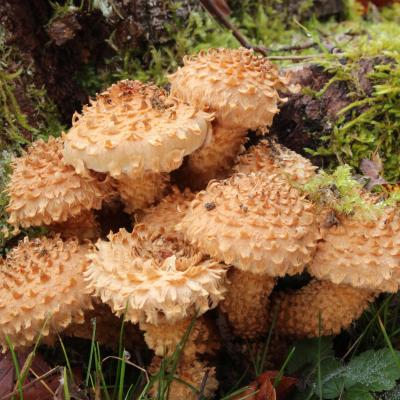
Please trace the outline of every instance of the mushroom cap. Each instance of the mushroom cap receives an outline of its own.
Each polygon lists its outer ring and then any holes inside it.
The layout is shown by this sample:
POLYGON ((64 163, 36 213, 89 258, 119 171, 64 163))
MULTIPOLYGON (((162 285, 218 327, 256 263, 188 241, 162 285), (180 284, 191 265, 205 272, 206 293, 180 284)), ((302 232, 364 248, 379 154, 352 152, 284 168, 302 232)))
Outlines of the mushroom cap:
POLYGON ((84 318, 84 311, 92 307, 91 296, 91 290, 87 288, 83 278, 83 272, 87 269, 88 262, 84 256, 90 248, 89 244, 79 245, 77 239, 70 239, 63 242, 59 237, 49 238, 44 238, 29 240, 25 237, 16 248, 12 249, 0 264, 0 344, 4 350, 7 346, 6 339, 7 334, 15 347, 23 347, 32 345, 40 332, 44 337, 62 330, 73 322, 82 323, 84 318))
POLYGON ((35 141, 24 156, 12 160, 13 172, 7 188, 10 200, 7 210, 10 215, 9 220, 10 224, 26 227, 32 226, 49 225, 56 222, 63 222, 72 217, 76 217, 86 210, 101 208, 102 201, 111 194, 111 187, 108 179, 102 182, 98 180, 96 175, 88 171, 82 171, 81 175, 77 174, 73 167, 64 164, 62 153, 63 144, 61 139, 49 138, 47 143, 42 140, 35 141))
POLYGON ((277 333, 286 336, 298 338, 326 336, 339 334, 342 329, 347 329, 353 321, 357 320, 368 306, 370 302, 374 300, 375 293, 371 291, 353 287, 349 285, 337 285, 327 281, 313 280, 305 286, 298 290, 288 293, 282 292, 278 292, 272 296, 272 308, 278 308, 275 328, 277 333))
POLYGON ((257 145, 253 146, 245 153, 239 156, 236 164, 234 168, 235 172, 247 174, 254 172, 281 173, 287 176, 290 180, 303 184, 313 177, 317 168, 310 161, 299 154, 275 142, 267 140, 262 140, 257 145))
POLYGON ((197 312, 201 315, 211 308, 215 307, 222 298, 224 291, 223 282, 226 271, 225 266, 204 256, 185 243, 174 239, 170 236, 166 239, 161 236, 153 237, 144 225, 138 225, 131 234, 122 228, 117 234, 110 233, 108 237, 109 241, 98 241, 96 245, 97 251, 88 256, 91 262, 86 275, 87 281, 104 303, 109 304, 113 311, 119 315, 125 312, 125 318, 135 323, 140 321, 156 324, 160 321, 178 321, 197 312))
POLYGON ((125 205, 125 211, 128 213, 132 213, 150 206, 162 198, 169 184, 169 175, 165 173, 161 173, 149 171, 146 171, 141 174, 130 176, 122 173, 115 182, 116 189, 119 193, 121 198, 125 205))
POLYGON ((277 67, 269 62, 266 58, 257 55, 251 50, 241 49, 211 49, 207 51, 202 51, 194 56, 185 56, 183 60, 184 66, 168 77, 171 83, 171 94, 201 109, 215 112, 216 120, 218 124, 227 128, 247 130, 271 125, 273 117, 278 111, 277 102, 281 101, 277 89, 284 88, 288 83, 288 79, 279 76, 277 67))
POLYGON ((153 85, 147 85, 137 81, 124 80, 113 85, 88 105, 84 107, 81 115, 75 113, 71 129, 65 137, 64 157, 79 172, 87 168, 100 172, 107 172, 117 178, 122 172, 131 175, 146 170, 157 172, 169 172, 179 167, 184 157, 202 146, 211 130, 212 115, 201 111, 197 111, 191 106, 175 98, 167 97, 166 92, 153 85))
POLYGON ((177 227, 192 244, 198 247, 200 251, 243 270, 255 273, 267 274, 273 277, 296 274, 302 271, 305 265, 311 261, 315 251, 319 234, 314 205, 306 199, 282 177, 275 174, 253 173, 249 175, 237 174, 224 181, 212 181, 205 191, 199 192, 182 221, 177 227))
POLYGON ((167 235, 172 234, 176 237, 180 234, 174 230, 176 225, 181 221, 195 196, 187 187, 184 191, 180 191, 177 186, 173 186, 170 194, 162 199, 157 205, 144 210, 141 215, 137 215, 137 222, 139 222, 146 225, 153 235, 157 236, 161 234, 164 236, 167 235))
POLYGON ((338 224, 322 230, 322 239, 318 244, 316 255, 309 268, 309 272, 318 279, 329 280, 336 284, 347 284, 355 287, 384 292, 398 292, 400 285, 400 212, 395 209, 387 209, 374 220, 362 220, 348 216, 337 216, 338 224))

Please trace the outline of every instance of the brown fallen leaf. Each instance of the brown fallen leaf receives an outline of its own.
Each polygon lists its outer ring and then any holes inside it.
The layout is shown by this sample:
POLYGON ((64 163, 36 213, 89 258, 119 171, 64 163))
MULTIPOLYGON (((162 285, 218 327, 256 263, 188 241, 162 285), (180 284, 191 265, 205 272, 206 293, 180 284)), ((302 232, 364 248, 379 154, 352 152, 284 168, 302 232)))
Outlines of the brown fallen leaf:
MULTIPOLYGON (((59 383, 59 376, 55 373, 41 380, 36 379, 51 371, 50 367, 42 357, 38 354, 36 354, 29 369, 29 372, 23 386, 27 386, 23 391, 23 396, 24 400, 52 400, 55 391, 59 383)), ((16 374, 11 354, 8 352, 4 354, 0 354, 0 400, 11 398, 9 395, 16 389, 16 374)), ((29 356, 29 352, 19 352, 17 356, 20 368, 22 370, 29 356)))
POLYGON ((273 385, 275 379, 279 372, 280 371, 266 371, 257 377, 256 380, 249 384, 249 388, 245 391, 234 397, 233 400, 239 400, 243 399, 254 400, 289 400, 289 395, 293 393, 294 387, 298 381, 296 378, 288 377, 282 377, 276 390, 273 385))

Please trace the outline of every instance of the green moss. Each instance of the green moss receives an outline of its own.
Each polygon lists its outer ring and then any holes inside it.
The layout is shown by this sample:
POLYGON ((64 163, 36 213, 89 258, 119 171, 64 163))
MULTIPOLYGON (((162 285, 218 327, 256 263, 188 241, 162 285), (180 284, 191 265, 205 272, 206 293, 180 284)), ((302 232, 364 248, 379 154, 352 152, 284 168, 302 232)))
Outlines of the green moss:
MULTIPOLYGON (((45 89, 36 87, 32 81, 33 71, 22 66, 17 51, 5 44, 5 32, 0 29, 0 122, 2 129, 0 136, 0 253, 4 252, 6 243, 20 233, 7 224, 6 210, 8 198, 4 190, 8 182, 11 171, 10 164, 12 157, 21 154, 25 146, 31 142, 40 138, 46 139, 51 135, 58 135, 64 127, 60 122, 58 112, 55 106, 48 97, 45 89), (25 98, 32 106, 29 117, 22 112, 15 93, 16 87, 23 88, 25 98)), ((37 234, 37 229, 25 231, 27 235, 37 234)))
POLYGON ((298 186, 311 200, 328 207, 340 214, 350 215, 354 215, 359 218, 373 218, 381 207, 373 204, 361 196, 362 190, 362 185, 352 177, 350 165, 340 166, 330 174, 324 171, 320 172, 306 184, 298 186))
POLYGON ((384 177, 390 181, 400 180, 400 26, 393 22, 386 22, 372 25, 365 22, 358 27, 366 29, 366 33, 344 46, 344 53, 339 56, 329 56, 320 62, 333 77, 322 91, 315 95, 320 96, 335 81, 345 81, 349 88, 349 97, 355 99, 351 104, 339 112, 338 119, 333 127, 331 136, 322 138, 323 146, 312 152, 313 155, 327 156, 330 161, 329 167, 345 163, 357 168, 363 158, 370 158, 374 153, 378 152, 384 164, 384 177), (373 86, 372 94, 364 93, 357 72, 363 62, 368 62, 373 59, 377 60, 376 65, 368 76, 373 86))

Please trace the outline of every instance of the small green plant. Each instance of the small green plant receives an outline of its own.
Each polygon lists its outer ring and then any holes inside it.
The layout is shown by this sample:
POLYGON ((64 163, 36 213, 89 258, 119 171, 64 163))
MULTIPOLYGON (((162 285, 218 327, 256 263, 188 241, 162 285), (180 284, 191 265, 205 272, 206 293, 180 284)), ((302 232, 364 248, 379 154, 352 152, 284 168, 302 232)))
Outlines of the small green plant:
POLYGON ((399 357, 400 353, 387 348, 366 351, 355 356, 346 364, 334 355, 332 338, 321 338, 304 340, 296 345, 296 350, 287 367, 288 373, 293 374, 300 373, 304 380, 306 387, 304 391, 296 395, 296 400, 305 399, 311 400, 324 399, 371 400, 375 399, 374 393, 392 390, 396 387, 396 382, 400 377, 399 357), (318 379, 318 364, 320 369, 320 376, 318 379))

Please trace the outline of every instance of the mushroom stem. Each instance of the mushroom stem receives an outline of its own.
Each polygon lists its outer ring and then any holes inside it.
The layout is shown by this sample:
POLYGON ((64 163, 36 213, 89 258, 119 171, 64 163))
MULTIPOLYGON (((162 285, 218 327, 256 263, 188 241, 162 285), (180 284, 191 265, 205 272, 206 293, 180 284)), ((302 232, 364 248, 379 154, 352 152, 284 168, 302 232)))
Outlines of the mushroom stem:
POLYGON ((233 268, 230 273, 228 278, 230 282, 229 288, 224 300, 220 304, 220 308, 226 315, 233 330, 236 335, 246 339, 253 339, 261 336, 266 333, 269 321, 269 296, 272 291, 275 284, 275 279, 266 274, 254 274, 247 271, 243 271, 237 268, 233 268))
POLYGON ((162 173, 150 171, 146 171, 142 173, 129 175, 124 173, 115 178, 115 185, 125 205, 125 212, 132 213, 137 210, 147 208, 162 198, 169 182, 169 175, 166 173, 162 173))
POLYGON ((180 172, 183 180, 189 184, 192 189, 204 189, 211 179, 221 179, 226 178, 238 154, 244 151, 244 145, 247 139, 247 131, 242 129, 227 129, 216 124, 213 124, 213 133, 210 142, 194 152, 187 157, 187 162, 180 172))
POLYGON ((219 345, 213 338, 209 326, 204 318, 198 318, 190 329, 192 318, 186 318, 179 321, 158 323, 158 325, 140 322, 140 328, 145 331, 144 337, 147 344, 154 351, 157 356, 165 356, 172 355, 175 351, 178 345, 185 339, 185 335, 190 334, 187 338, 182 352, 182 356, 187 359, 195 359, 197 354, 202 354, 208 352, 213 352, 218 349, 219 345))
MULTIPOLYGON (((157 379, 151 390, 151 394, 152 398, 164 398, 168 400, 184 399, 187 400, 196 400, 200 398, 213 398, 218 386, 215 368, 209 367, 204 363, 193 359, 189 360, 185 359, 180 359, 177 367, 173 374, 180 379, 174 379, 169 386, 167 393, 160 393, 160 388, 157 379), (200 396, 198 392, 202 392, 200 396)), ((158 357, 154 357, 148 371, 152 375, 158 374, 162 365, 162 358, 158 357)), ((173 373, 169 370, 171 365, 163 365, 163 369, 168 373, 173 373)))
POLYGON ((86 210, 77 216, 68 219, 67 221, 50 225, 50 229, 52 232, 59 233, 62 238, 65 239, 76 237, 82 240, 88 239, 89 240, 97 240, 101 235, 101 231, 100 226, 92 210, 86 210))
POLYGON ((363 312, 374 299, 377 293, 370 290, 355 288, 349 285, 338 285, 328 281, 313 280, 303 288, 291 293, 277 293, 272 300, 273 307, 279 307, 278 311, 275 329, 279 333, 297 338, 309 338, 321 336, 336 335, 343 329, 347 329, 351 323, 360 317, 363 312))

